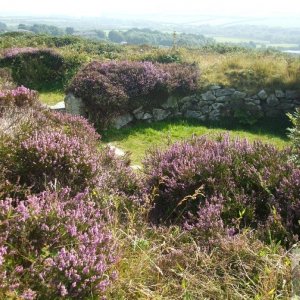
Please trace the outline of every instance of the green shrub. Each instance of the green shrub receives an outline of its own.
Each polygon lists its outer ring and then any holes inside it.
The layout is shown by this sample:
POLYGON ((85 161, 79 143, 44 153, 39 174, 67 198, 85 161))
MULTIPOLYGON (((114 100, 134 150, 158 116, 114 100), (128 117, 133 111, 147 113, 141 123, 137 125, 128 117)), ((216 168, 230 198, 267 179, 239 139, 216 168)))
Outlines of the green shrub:
POLYGON ((288 116, 291 122, 292 122, 293 128, 289 128, 289 137, 291 138, 293 145, 294 153, 293 158, 299 165, 300 163, 300 108, 297 108, 294 114, 288 114, 288 116))
POLYGON ((0 63, 3 66, 10 67, 12 70, 12 76, 14 81, 19 85, 24 85, 32 89, 39 89, 55 82, 62 85, 65 69, 63 57, 54 51, 50 49, 24 48, 13 48, 6 51, 0 63))

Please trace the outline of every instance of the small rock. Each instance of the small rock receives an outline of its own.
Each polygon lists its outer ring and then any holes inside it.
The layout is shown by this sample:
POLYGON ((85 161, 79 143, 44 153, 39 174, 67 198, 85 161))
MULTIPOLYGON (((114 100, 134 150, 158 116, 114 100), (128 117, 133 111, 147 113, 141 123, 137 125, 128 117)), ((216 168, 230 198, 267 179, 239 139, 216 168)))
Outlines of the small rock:
POLYGON ((223 103, 214 103, 212 106, 213 110, 218 111, 225 106, 224 105, 223 103))
POLYGON ((136 109, 132 112, 136 119, 138 120, 142 120, 144 115, 143 108, 141 105, 140 107, 136 109))
POLYGON ((256 105, 260 105, 261 101, 259 99, 251 98, 245 98, 244 101, 245 99, 245 104, 251 103, 256 105))
POLYGON ((166 110, 160 109, 153 109, 153 116, 156 121, 160 121, 166 119, 170 114, 170 112, 166 110))
POLYGON ((119 129, 123 127, 129 123, 133 120, 133 116, 131 114, 127 113, 127 114, 122 115, 115 118, 112 122, 114 128, 119 129))
POLYGON ((243 99, 247 96, 247 93, 238 91, 235 91, 232 96, 232 98, 236 100, 243 99))
POLYGON ((218 121, 220 118, 220 112, 216 110, 212 110, 210 114, 209 115, 209 119, 213 121, 218 121))
POLYGON ((273 94, 271 95, 267 98, 267 104, 271 106, 275 106, 280 103, 279 102, 279 101, 277 97, 273 94))
POLYGON ((207 92, 202 94, 201 96, 204 101, 215 101, 216 99, 216 98, 212 91, 207 91, 207 92))
POLYGON ((144 120, 148 120, 152 119, 153 116, 151 114, 147 113, 145 113, 142 119, 144 120))
POLYGON ((202 113, 198 111, 193 111, 189 110, 185 113, 185 117, 188 118, 190 118, 199 120, 204 121, 206 117, 202 113))
POLYGON ((275 96, 278 98, 284 98, 285 97, 285 93, 281 90, 275 90, 275 96))
POLYGON ((268 97, 267 92, 266 94, 265 90, 262 90, 258 93, 258 97, 262 100, 266 100, 268 97))
POLYGON ((142 170, 142 167, 139 165, 131 165, 130 167, 134 170, 142 170))
POLYGON ((200 100, 197 105, 197 107, 201 108, 207 105, 207 101, 204 100, 200 100))
POLYGON ((116 146, 109 144, 108 143, 108 147, 112 150, 113 150, 116 156, 120 157, 125 156, 125 152, 121 149, 116 147, 116 146))
POLYGON ((219 96, 221 97, 217 97, 216 100, 216 101, 220 103, 224 103, 230 100, 230 97, 226 96, 219 96))
POLYGON ((229 89, 219 89, 215 91, 215 93, 216 97, 227 96, 231 96, 235 91, 235 89, 231 88, 227 88, 229 89))
POLYGON ((63 101, 60 102, 52 106, 50 106, 50 109, 53 110, 64 110, 65 108, 65 102, 63 101))

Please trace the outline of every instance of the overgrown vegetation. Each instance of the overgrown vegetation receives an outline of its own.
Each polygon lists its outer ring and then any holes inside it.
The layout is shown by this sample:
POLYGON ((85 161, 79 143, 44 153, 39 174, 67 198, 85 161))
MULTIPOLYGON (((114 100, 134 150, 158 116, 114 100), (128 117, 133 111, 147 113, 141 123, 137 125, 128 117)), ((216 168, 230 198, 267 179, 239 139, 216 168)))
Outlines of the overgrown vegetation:
MULTIPOLYGON (((261 88, 272 89, 277 88, 290 89, 299 87, 299 75, 300 61, 299 57, 294 57, 283 54, 279 52, 268 50, 252 50, 239 47, 219 44, 205 46, 197 48, 188 48, 178 47, 175 49, 161 49, 150 46, 136 46, 112 44, 101 41, 93 41, 73 36, 68 36, 56 37, 44 35, 39 35, 23 33, 11 33, 9 32, 1 35, 0 44, 0 49, 5 50, 18 46, 20 48, 28 47, 39 48, 54 48, 57 53, 63 57, 65 68, 68 72, 63 81, 64 86, 68 85, 69 81, 77 71, 79 67, 92 60, 105 60, 149 61, 163 63, 177 62, 186 63, 196 63, 201 70, 201 88, 213 84, 219 84, 225 86, 233 86, 239 89, 247 88, 256 92, 261 88)), ((38 89, 43 90, 62 90, 62 85, 58 86, 56 82, 51 82, 38 89)), ((32 84, 38 86, 42 83, 33 81, 32 84)), ((27 85, 24 82, 20 81, 19 84, 27 85)))
MULTIPOLYGON (((62 45, 54 51, 49 43, 54 43, 53 37, 18 35, 5 35, 1 42, 3 54, 12 53, 13 60, 0 71, 1 78, 0 151, 0 299, 11 299, 144 299, 287 299, 291 297, 291 263, 289 252, 299 239, 300 170, 292 155, 299 153, 298 132, 299 111, 291 117, 294 127, 291 131, 292 148, 284 148, 289 145, 284 137, 286 125, 273 120, 271 125, 265 121, 250 128, 238 128, 235 134, 249 137, 252 141, 230 138, 216 125, 204 126, 183 120, 146 125, 103 133, 105 142, 132 138, 129 150, 141 146, 144 150, 154 142, 162 147, 148 151, 142 170, 133 171, 128 154, 120 159, 111 148, 103 146, 100 136, 88 121, 81 117, 52 112, 36 104, 37 93, 23 87, 16 88, 13 76, 14 61, 26 55, 26 59, 36 62, 40 72, 45 61, 38 56, 57 56, 63 72, 49 81, 52 69, 42 83, 33 72, 31 84, 43 92, 59 93, 78 67, 84 67, 71 85, 73 93, 82 86, 85 95, 91 96, 93 109, 98 95, 121 111, 130 105, 140 105, 140 95, 155 96, 165 93, 186 93, 194 90, 198 84, 228 84, 226 74, 216 73, 227 65, 227 71, 253 67, 254 77, 246 83, 232 81, 244 87, 261 77, 262 81, 255 86, 268 82, 272 85, 289 87, 298 82, 299 60, 273 53, 239 52, 225 47, 222 55, 218 49, 158 49, 150 47, 123 47, 63 37, 54 40, 62 45), (290 78, 280 81, 272 81, 269 75, 280 71, 280 77, 290 73, 290 78), (254 140, 261 138, 272 139, 279 147, 254 140), (20 42, 18 52, 8 50, 13 42, 20 42), (194 137, 171 145, 176 140, 206 133, 204 137, 194 137), (271 63, 270 71, 261 63, 265 57, 271 63), (203 77, 198 81, 198 65, 202 68, 203 77), (87 62, 96 59, 101 61, 82 66, 87 62), (223 135, 208 136, 212 131, 223 135), (234 64, 234 58, 238 56, 242 59, 234 64), (112 59, 119 62, 103 62, 112 59), (289 68, 283 63, 289 61, 289 68)), ((143 152, 139 149, 136 157, 142 158, 143 152)), ((236 129, 232 123, 227 129, 236 129)))
POLYGON ((72 81, 68 91, 81 98, 88 108, 90 117, 103 126, 104 126, 115 116, 137 108, 140 106, 154 108, 155 103, 162 100, 173 94, 185 95, 196 91, 198 83, 199 71, 194 65, 172 64, 154 64, 150 62, 115 62, 103 63, 94 61, 81 70, 72 81))
POLYGON ((294 114, 288 114, 288 116, 292 123, 293 127, 291 128, 289 128, 289 135, 291 139, 293 142, 293 159, 299 166, 300 162, 300 108, 297 108, 294 114))

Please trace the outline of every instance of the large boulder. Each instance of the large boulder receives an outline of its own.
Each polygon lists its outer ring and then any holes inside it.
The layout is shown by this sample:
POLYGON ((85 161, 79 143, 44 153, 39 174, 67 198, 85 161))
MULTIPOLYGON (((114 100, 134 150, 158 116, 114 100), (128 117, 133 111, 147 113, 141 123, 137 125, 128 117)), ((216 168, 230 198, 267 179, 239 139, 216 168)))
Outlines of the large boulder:
POLYGON ((227 96, 231 96, 233 93, 234 95, 235 89, 231 88, 227 88, 225 89, 219 89, 215 91, 215 93, 216 97, 227 96))
POLYGON ((77 115, 86 116, 86 109, 84 104, 81 98, 78 98, 73 95, 75 94, 70 93, 66 95, 65 99, 64 97, 65 108, 66 112, 72 114, 77 115))
POLYGON ((261 90, 258 94, 259 99, 262 100, 266 100, 268 97, 268 95, 265 90, 261 90))

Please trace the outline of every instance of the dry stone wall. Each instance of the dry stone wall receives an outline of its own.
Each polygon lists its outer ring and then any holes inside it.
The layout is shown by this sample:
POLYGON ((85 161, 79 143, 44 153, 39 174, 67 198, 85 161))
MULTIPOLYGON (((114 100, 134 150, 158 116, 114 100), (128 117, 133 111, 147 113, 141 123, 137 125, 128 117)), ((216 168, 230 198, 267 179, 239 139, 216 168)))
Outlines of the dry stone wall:
MULTIPOLYGON (((216 121, 222 118, 239 118, 250 122, 264 117, 268 118, 272 117, 283 116, 288 112, 293 112, 296 107, 300 107, 300 90, 276 90, 269 92, 262 90, 255 93, 250 93, 246 91, 240 91, 233 88, 223 88, 217 85, 213 85, 207 90, 200 93, 180 98, 172 96, 153 108, 147 109, 142 106, 119 116, 112 120, 112 125, 116 128, 120 128, 129 124, 137 120, 148 122, 159 121, 173 117, 180 117, 196 119, 202 121, 216 121)), ((65 97, 66 111, 73 114, 77 114, 86 115, 86 110, 82 101, 70 94, 65 97)))

